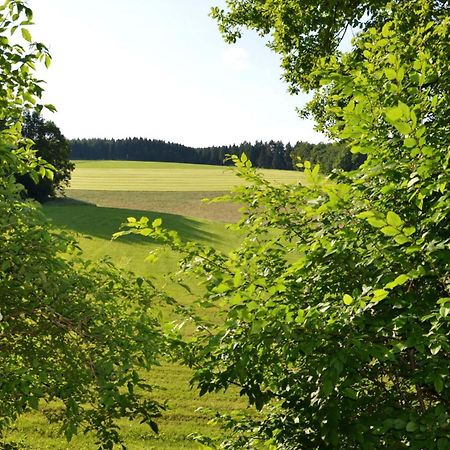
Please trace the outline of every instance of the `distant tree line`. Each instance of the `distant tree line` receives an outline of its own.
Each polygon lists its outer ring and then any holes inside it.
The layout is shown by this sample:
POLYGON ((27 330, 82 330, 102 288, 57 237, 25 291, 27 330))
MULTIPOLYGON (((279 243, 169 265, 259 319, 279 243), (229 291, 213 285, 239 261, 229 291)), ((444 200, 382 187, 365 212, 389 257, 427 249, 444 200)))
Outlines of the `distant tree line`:
POLYGON ((294 145, 272 140, 268 142, 257 141, 254 143, 244 142, 240 145, 220 146, 201 148, 195 148, 160 140, 140 138, 114 139, 94 139, 76 139, 70 141, 71 159, 98 160, 124 160, 174 162, 219 165, 227 164, 226 155, 241 155, 244 151, 255 167, 290 170, 294 170, 298 159, 305 160, 320 164, 323 172, 329 172, 335 168, 341 168, 347 171, 357 168, 363 161, 361 155, 353 155, 343 144, 329 143, 312 144, 300 141, 294 145))

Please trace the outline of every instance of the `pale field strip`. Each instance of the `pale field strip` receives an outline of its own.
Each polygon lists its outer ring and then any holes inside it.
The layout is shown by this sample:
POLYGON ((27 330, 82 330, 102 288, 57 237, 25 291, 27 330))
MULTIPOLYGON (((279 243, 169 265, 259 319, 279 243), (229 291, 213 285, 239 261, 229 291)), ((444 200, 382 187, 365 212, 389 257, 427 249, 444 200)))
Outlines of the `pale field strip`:
MULTIPOLYGON (((226 191, 243 182, 241 178, 237 177, 231 167, 173 163, 117 161, 76 161, 76 168, 72 174, 71 189, 88 190, 127 191, 226 191)), ((301 178, 301 174, 296 171, 289 171, 261 169, 261 171, 268 180, 277 183, 297 183, 301 178)))

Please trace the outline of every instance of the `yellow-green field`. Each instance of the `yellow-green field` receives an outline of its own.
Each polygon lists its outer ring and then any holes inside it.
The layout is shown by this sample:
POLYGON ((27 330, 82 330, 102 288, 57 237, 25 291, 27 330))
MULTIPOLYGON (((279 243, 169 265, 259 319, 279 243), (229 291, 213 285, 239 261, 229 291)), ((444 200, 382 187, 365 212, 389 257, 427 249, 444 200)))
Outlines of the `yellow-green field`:
MULTIPOLYGON (((234 222, 239 216, 237 205, 224 203, 209 204, 201 201, 203 197, 216 197, 241 181, 233 174, 232 169, 214 166, 164 163, 106 161, 78 161, 76 165, 71 188, 67 190, 67 199, 50 202, 44 206, 44 211, 57 227, 75 232, 86 257, 93 259, 108 256, 119 266, 141 275, 155 278, 157 283, 165 284, 164 274, 177 267, 177 256, 165 251, 157 263, 151 264, 144 260, 150 251, 159 247, 157 243, 134 237, 128 237, 111 242, 111 236, 129 216, 162 217, 164 226, 177 231, 183 239, 196 241, 213 246, 223 251, 229 251, 239 244, 240 236, 226 228, 225 222, 234 222)), ((226 411, 246 408, 246 402, 234 391, 201 397, 189 387, 190 372, 188 368, 162 361, 162 366, 154 369, 148 375, 149 380, 160 387, 153 392, 158 400, 168 400, 169 409, 159 421, 160 434, 156 435, 146 426, 125 421, 120 422, 129 449, 196 449, 200 446, 187 437, 192 433, 218 435, 221 430, 208 424, 208 415, 198 408, 226 411)), ((81 435, 68 444, 58 433, 57 426, 48 424, 43 414, 35 413, 21 418, 17 423, 10 437, 23 441, 28 449, 94 449, 93 437, 81 435)), ((269 179, 293 183, 299 181, 299 172, 265 171, 269 179)), ((178 286, 165 286, 180 302, 189 303, 193 299, 178 286)), ((57 408, 56 404, 46 408, 57 408)))
MULTIPOLYGON (((76 168, 72 176, 71 189, 85 190, 136 191, 226 191, 241 183, 231 167, 174 163, 122 161, 75 161, 76 168)), ((300 173, 295 171, 267 170, 263 169, 262 171, 268 179, 275 182, 290 183, 298 181, 300 173)))

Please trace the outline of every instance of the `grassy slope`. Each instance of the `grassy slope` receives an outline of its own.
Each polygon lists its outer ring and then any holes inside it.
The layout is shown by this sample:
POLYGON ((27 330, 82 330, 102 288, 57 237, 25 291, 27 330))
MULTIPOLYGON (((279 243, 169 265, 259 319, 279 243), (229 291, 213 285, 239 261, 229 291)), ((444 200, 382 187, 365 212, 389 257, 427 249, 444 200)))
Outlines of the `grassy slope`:
MULTIPOLYGON (((47 204, 44 210, 57 226, 77 233, 81 247, 89 259, 109 255, 116 264, 141 275, 158 277, 176 267, 176 256, 165 252, 156 264, 150 264, 144 261, 149 251, 158 247, 156 243, 133 237, 124 238, 119 241, 111 241, 110 237, 129 216, 162 217, 164 225, 179 232, 184 239, 193 239, 226 251, 236 246, 240 237, 227 230, 224 224, 212 220, 233 221, 238 217, 236 204, 203 204, 200 198, 216 196, 236 183, 236 179, 229 169, 215 166, 196 166, 185 164, 97 161, 93 162, 77 162, 73 186, 78 188, 68 190, 68 196, 79 201, 64 200, 47 204), (142 180, 149 184, 142 186, 142 180)), ((188 434, 197 432, 213 435, 219 431, 208 424, 208 415, 196 408, 209 408, 229 411, 233 409, 245 407, 245 402, 234 392, 221 393, 199 398, 196 392, 189 389, 190 369, 173 364, 165 363, 148 374, 151 381, 162 387, 153 394, 160 400, 169 399, 169 410, 159 422, 161 432, 158 437, 144 425, 122 421, 123 434, 130 449, 186 449, 197 448, 196 444, 186 438, 188 434)), ((42 414, 34 413, 21 418, 11 436, 18 440, 22 439, 31 449, 95 449, 94 440, 88 436, 78 436, 69 445, 58 433, 57 427, 48 423, 42 414)), ((185 292, 173 287, 172 292, 180 301, 190 302, 185 292)), ((294 172, 282 172, 281 176, 288 181, 298 180, 299 174, 294 172)), ((55 405, 43 406, 51 410, 55 405)))
POLYGON ((172 214, 150 211, 143 209, 114 208, 105 206, 101 207, 90 204, 76 203, 64 200, 47 204, 44 209, 46 214, 56 226, 77 233, 82 247, 88 257, 93 258, 109 255, 119 266, 140 274, 162 273, 175 267, 176 256, 165 256, 175 263, 156 267, 144 261, 150 250, 160 247, 149 239, 135 236, 124 237, 115 241, 111 241, 112 234, 119 230, 121 224, 126 222, 127 217, 148 217, 152 220, 158 217, 162 218, 164 227, 177 231, 184 240, 194 240, 205 244, 212 245, 221 250, 226 250, 231 248, 239 242, 236 235, 227 229, 224 223, 172 214))
POLYGON ((101 207, 124 208, 139 210, 157 211, 160 213, 166 213, 205 219, 212 221, 231 222, 237 221, 240 216, 238 205, 229 203, 216 203, 202 201, 205 199, 213 199, 222 195, 224 192, 190 191, 171 191, 167 192, 161 191, 156 192, 152 191, 112 191, 71 189, 68 192, 71 198, 86 202, 90 202, 101 207))
MULTIPOLYGON (((212 416, 207 409, 230 411, 240 408, 245 408, 245 402, 239 398, 235 391, 222 392, 199 397, 195 391, 190 390, 187 383, 190 377, 190 372, 188 368, 168 363, 164 363, 159 367, 154 368, 149 374, 151 382, 161 386, 152 393, 153 398, 162 401, 168 400, 168 409, 158 421, 160 432, 157 436, 145 425, 125 420, 117 421, 121 428, 121 433, 129 450, 156 449, 172 450, 197 449, 201 447, 188 436, 192 433, 198 433, 216 437, 220 430, 208 423, 212 416)), ((90 450, 95 449, 95 438, 90 435, 78 435, 69 443, 59 434, 57 424, 49 423, 43 413, 30 413, 18 420, 8 437, 15 442, 23 442, 28 449, 39 450, 55 449, 80 450, 90 450)), ((50 413, 58 408, 57 404, 53 403, 49 405, 41 405, 41 410, 50 413)))
MULTIPOLYGON (((129 216, 140 217, 144 215, 152 219, 162 217, 164 225, 171 229, 177 230, 184 239, 193 240, 212 245, 224 252, 238 245, 239 237, 227 229, 224 223, 145 210, 145 204, 141 204, 141 209, 129 209, 97 206, 67 199, 46 204, 43 210, 56 226, 76 233, 80 244, 86 256, 93 259, 108 256, 118 265, 144 276, 155 277, 163 284, 162 274, 177 267, 177 256, 164 251, 157 263, 149 263, 144 260, 149 251, 159 247, 156 243, 136 236, 124 237, 117 241, 111 241, 111 236, 129 216)), ((169 409, 159 421, 161 434, 157 436, 146 426, 126 421, 120 422, 127 445, 129 449, 192 449, 199 447, 186 437, 191 433, 217 434, 219 429, 208 424, 208 414, 197 408, 207 408, 226 411, 245 407, 245 402, 234 392, 220 393, 199 398, 197 393, 189 388, 190 369, 171 363, 163 363, 161 367, 157 367, 149 373, 149 380, 161 387, 154 392, 154 396, 161 401, 169 399, 169 409)), ((94 438, 87 436, 79 436, 68 445, 63 437, 58 436, 58 429, 56 425, 49 425, 42 413, 29 414, 18 421, 11 437, 17 440, 23 439, 31 449, 95 449, 94 438)), ((101 193, 97 192, 91 197, 85 192, 85 200, 91 202, 95 200, 105 205, 112 199, 107 191, 102 199, 101 193)), ((191 300, 184 290, 172 286, 169 290, 179 301, 189 303, 191 300)), ((53 404, 42 408, 47 411, 58 407, 53 404)), ((128 199, 132 202, 134 197, 131 192, 128 199)), ((126 202, 126 197, 120 201, 126 202)))

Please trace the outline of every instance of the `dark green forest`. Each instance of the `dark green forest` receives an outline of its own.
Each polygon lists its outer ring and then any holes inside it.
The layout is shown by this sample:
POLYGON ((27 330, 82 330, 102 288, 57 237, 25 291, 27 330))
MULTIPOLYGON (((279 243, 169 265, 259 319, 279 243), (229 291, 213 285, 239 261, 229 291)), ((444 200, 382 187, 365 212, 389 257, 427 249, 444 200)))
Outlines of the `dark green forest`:
POLYGON ((142 138, 112 139, 92 139, 76 139, 70 141, 71 159, 96 160, 124 160, 190 163, 216 165, 231 164, 227 159, 227 155, 240 155, 244 152, 256 167, 290 170, 295 169, 298 159, 320 164, 323 172, 329 172, 335 168, 341 168, 347 171, 357 168, 362 162, 364 158, 359 155, 353 155, 343 144, 329 143, 322 143, 316 144, 300 141, 294 145, 272 140, 268 142, 257 141, 253 144, 248 142, 237 145, 195 148, 160 140, 142 138))

